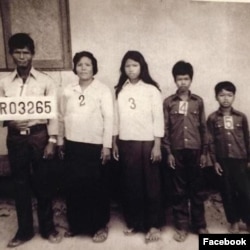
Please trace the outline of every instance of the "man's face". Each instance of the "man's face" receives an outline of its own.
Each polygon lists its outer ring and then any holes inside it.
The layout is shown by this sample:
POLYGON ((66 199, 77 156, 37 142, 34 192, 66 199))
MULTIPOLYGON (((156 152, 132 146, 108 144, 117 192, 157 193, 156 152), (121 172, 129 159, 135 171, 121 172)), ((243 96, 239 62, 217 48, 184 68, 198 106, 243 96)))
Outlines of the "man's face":
POLYGON ((21 49, 18 48, 13 50, 12 56, 13 60, 17 67, 18 68, 30 68, 32 64, 33 55, 29 49, 30 48, 25 47, 21 49))

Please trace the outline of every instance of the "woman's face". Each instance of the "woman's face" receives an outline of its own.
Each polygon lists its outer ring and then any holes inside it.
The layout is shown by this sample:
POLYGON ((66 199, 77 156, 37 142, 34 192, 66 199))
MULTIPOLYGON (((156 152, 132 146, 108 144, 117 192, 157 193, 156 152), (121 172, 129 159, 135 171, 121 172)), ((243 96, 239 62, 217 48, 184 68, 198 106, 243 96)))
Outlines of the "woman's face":
POLYGON ((83 80, 88 80, 92 78, 93 78, 93 67, 91 59, 90 59, 87 57, 82 57, 78 62, 76 65, 76 72, 79 78, 83 80))
POLYGON ((131 59, 128 59, 125 64, 125 72, 129 79, 131 83, 136 83, 139 79, 140 74, 141 70, 140 64, 136 61, 131 59))

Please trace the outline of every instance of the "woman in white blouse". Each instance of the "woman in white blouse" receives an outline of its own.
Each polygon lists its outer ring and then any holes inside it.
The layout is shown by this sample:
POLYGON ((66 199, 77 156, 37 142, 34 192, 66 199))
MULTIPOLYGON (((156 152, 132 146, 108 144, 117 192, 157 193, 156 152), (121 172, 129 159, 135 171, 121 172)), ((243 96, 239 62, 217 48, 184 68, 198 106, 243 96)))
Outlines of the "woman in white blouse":
POLYGON ((64 89, 60 100, 59 115, 59 119, 60 129, 58 141, 59 145, 59 153, 60 157, 65 159, 66 166, 67 188, 66 196, 67 212, 67 216, 69 224, 69 231, 65 232, 65 237, 71 237, 78 234, 92 234, 94 242, 101 242, 107 240, 108 232, 107 224, 109 220, 109 205, 105 183, 103 176, 104 166, 110 158, 110 150, 112 142, 113 116, 113 107, 112 94, 108 87, 93 77, 98 72, 97 61, 91 53, 84 51, 76 53, 73 59, 74 66, 73 71, 79 77, 79 81, 68 86, 64 89))

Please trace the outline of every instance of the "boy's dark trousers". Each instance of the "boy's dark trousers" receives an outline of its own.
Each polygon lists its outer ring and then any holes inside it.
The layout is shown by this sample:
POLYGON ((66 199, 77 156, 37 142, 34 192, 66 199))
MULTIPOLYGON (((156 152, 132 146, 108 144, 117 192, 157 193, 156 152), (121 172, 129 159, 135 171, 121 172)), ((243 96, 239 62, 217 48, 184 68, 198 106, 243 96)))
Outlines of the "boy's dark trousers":
POLYGON ((48 137, 46 125, 42 125, 41 130, 38 131, 29 135, 20 135, 17 131, 13 131, 9 129, 7 139, 7 144, 10 163, 15 191, 15 200, 18 223, 18 230, 16 236, 20 239, 25 240, 30 238, 34 235, 33 226, 32 201, 32 193, 35 193, 37 200, 37 209, 40 232, 42 236, 46 238, 53 232, 54 228, 53 218, 52 201, 48 194, 47 195, 43 188, 47 186, 46 180, 48 179, 49 172, 49 168, 46 167, 47 161, 43 159, 44 149, 48 141, 48 137))
POLYGON ((184 149, 182 150, 176 150, 172 152, 174 156, 175 160, 175 168, 171 172, 171 176, 173 192, 173 214, 176 228, 180 230, 189 230, 190 219, 194 230, 198 230, 202 228, 206 228, 206 224, 204 212, 204 194, 202 184, 203 184, 202 177, 202 170, 200 166, 200 150, 184 149), (191 219, 189 216, 189 209, 191 214, 191 219))
POLYGON ((222 175, 220 178, 220 190, 226 217, 229 223, 235 223, 242 219, 245 223, 250 224, 250 183, 246 172, 247 164, 246 160, 226 158, 227 159, 218 159, 218 161, 221 166, 223 170, 222 175))

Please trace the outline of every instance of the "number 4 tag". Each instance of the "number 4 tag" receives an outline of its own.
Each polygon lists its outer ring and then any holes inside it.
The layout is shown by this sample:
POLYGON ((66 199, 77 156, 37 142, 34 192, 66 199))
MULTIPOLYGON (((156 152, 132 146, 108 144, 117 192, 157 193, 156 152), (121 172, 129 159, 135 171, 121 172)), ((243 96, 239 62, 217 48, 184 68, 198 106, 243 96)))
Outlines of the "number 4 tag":
POLYGON ((188 107, 188 102, 184 101, 180 101, 179 104, 179 114, 182 114, 187 115, 188 107))
POLYGON ((224 116, 224 128, 227 129, 234 129, 233 117, 231 116, 224 116))

